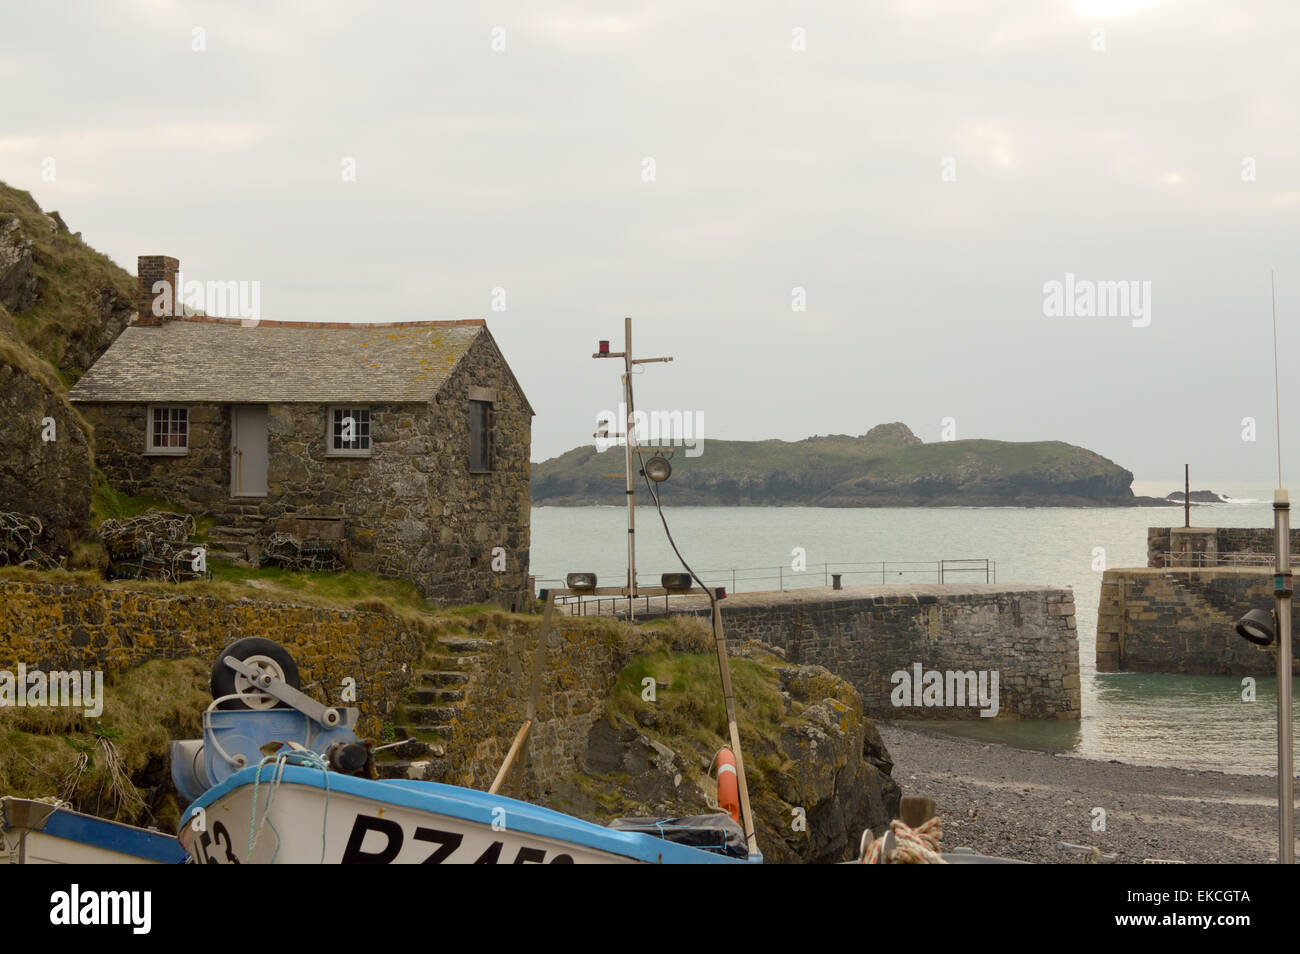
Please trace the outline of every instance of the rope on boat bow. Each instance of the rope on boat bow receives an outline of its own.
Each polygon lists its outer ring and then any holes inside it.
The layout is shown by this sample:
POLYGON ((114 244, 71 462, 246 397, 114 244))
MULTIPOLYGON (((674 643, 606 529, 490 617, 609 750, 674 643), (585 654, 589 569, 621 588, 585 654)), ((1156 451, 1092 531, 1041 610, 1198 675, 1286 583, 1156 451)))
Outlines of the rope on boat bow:
MULTIPOLYGON (((323 773, 325 781, 325 803, 322 821, 322 836, 321 863, 324 863, 327 838, 327 823, 330 797, 329 778, 329 764, 326 758, 318 752, 300 747, 293 743, 284 743, 285 748, 261 759, 257 766, 254 783, 250 821, 247 859, 251 862, 255 845, 269 821, 271 803, 282 779, 285 766, 290 764, 306 768, 317 769, 323 773), (258 791, 262 767, 274 763, 276 768, 270 782, 261 825, 257 826, 258 791)), ((274 864, 280 848, 280 839, 277 828, 271 823, 271 828, 277 843, 270 862, 274 864)))
POLYGON ((948 864, 939 853, 939 846, 942 836, 942 822, 938 816, 933 816, 916 828, 911 828, 900 819, 893 820, 886 835, 874 840, 867 849, 862 860, 863 864, 948 864), (881 857, 885 841, 892 832, 895 846, 881 857))

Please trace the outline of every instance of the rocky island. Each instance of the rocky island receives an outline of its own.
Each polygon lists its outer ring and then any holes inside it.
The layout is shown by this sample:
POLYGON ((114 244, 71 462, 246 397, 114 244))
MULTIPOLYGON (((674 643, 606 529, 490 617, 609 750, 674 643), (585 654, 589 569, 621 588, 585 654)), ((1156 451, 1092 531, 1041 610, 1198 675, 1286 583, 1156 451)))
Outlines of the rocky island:
MULTIPOLYGON (((672 458, 674 505, 866 507, 956 506, 1168 506, 1170 501, 1134 496, 1131 487, 1133 473, 1085 448, 1057 441, 1023 442, 960 440, 924 443, 903 423, 880 424, 860 436, 837 435, 815 436, 798 441, 708 441, 705 452, 694 458, 678 451, 672 458)), ((622 467, 620 448, 599 453, 594 446, 583 446, 532 467, 532 503, 538 506, 622 505, 624 494, 623 484, 603 476, 622 467)))

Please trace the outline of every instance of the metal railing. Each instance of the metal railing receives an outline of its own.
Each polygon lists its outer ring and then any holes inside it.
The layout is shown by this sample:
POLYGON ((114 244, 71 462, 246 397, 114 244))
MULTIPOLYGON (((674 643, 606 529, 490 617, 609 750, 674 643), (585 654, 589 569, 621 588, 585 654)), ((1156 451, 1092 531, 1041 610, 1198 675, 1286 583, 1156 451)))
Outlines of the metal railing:
MULTIPOLYGON (((1275 559, 1275 554, 1244 551, 1223 553, 1208 553, 1196 551, 1156 551, 1148 555, 1158 561, 1156 565, 1166 568, 1209 568, 1223 566, 1273 566, 1275 559)), ((1300 562, 1300 552, 1292 558, 1292 566, 1300 562)))
MULTIPOLYGON (((831 586, 834 577, 839 577, 842 585, 896 584, 901 583, 996 582, 996 560, 979 559, 946 559, 934 561, 881 561, 846 563, 822 563, 822 573, 817 573, 815 563, 804 570, 795 570, 787 565, 697 571, 698 578, 708 587, 725 586, 729 594, 773 589, 782 591, 817 586, 831 586)), ((614 611, 620 605, 627 606, 628 597, 562 597, 557 600, 557 606, 566 606, 570 615, 596 615, 614 611)), ((668 612, 669 597, 637 597, 635 605, 638 612, 649 613, 662 611, 668 612)), ((536 584, 540 589, 564 587, 566 581, 555 578, 536 578, 536 584)), ((626 580, 626 570, 599 575, 603 580, 620 584, 626 580)), ((644 578, 638 573, 638 586, 659 586, 658 576, 644 578)))

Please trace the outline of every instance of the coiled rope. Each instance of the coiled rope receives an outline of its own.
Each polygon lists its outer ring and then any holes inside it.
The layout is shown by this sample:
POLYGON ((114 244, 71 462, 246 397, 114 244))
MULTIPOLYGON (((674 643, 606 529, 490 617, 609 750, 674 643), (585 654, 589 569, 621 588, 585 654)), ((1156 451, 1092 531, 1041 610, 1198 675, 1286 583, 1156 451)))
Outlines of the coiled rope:
POLYGON ((865 864, 948 864, 939 853, 939 844, 942 838, 942 821, 935 815, 916 828, 911 828, 900 819, 892 820, 890 826, 895 846, 881 857, 889 833, 872 841, 861 862, 865 864))
MULTIPOLYGON (((285 766, 289 764, 321 771, 325 779, 325 801, 322 825, 321 863, 324 864, 327 836, 327 823, 330 797, 329 778, 329 764, 326 758, 315 751, 299 747, 285 750, 265 757, 258 763, 255 777, 250 820, 247 858, 251 863, 255 845, 269 821, 271 804, 282 778, 285 766), (260 827, 257 823, 258 790, 262 768, 273 763, 277 766, 269 782, 269 788, 260 827)), ((280 848, 280 835, 272 822, 270 826, 276 838, 276 845, 270 863, 274 864, 280 848)))

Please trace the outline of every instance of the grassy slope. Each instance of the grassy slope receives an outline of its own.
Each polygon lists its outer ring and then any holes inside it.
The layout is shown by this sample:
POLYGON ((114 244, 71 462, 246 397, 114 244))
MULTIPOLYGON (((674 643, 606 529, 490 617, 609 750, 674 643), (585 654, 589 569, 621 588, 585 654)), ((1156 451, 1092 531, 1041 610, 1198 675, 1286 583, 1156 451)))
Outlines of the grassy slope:
POLYGON ((105 300, 116 297, 130 302, 135 297, 135 279, 105 255, 94 250, 68 231, 50 232, 48 221, 31 195, 0 182, 0 211, 16 214, 21 221, 23 233, 33 241, 33 270, 38 282, 38 301, 22 314, 9 316, 18 337, 37 356, 54 367, 64 389, 71 386, 86 369, 69 356, 68 342, 95 338, 99 330, 96 326, 105 300))

